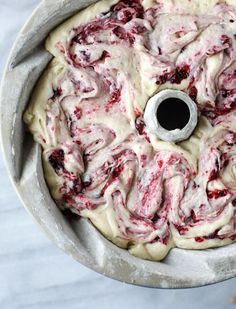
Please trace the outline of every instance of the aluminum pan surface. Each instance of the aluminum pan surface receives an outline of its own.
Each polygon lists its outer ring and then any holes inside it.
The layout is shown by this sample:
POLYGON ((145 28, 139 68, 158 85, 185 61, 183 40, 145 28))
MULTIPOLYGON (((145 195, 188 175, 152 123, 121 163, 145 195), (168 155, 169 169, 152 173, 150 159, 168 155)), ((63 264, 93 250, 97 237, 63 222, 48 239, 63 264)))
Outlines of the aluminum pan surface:
POLYGON ((41 148, 34 143, 30 134, 26 132, 22 119, 23 112, 27 104, 34 85, 51 58, 50 54, 45 51, 43 44, 44 40, 53 28, 77 12, 95 1, 73 0, 44 0, 36 9, 19 34, 11 53, 3 78, 1 93, 1 121, 1 138, 3 151, 8 171, 15 188, 24 206, 46 233, 61 249, 84 265, 98 272, 115 279, 125 282, 145 286, 159 288, 180 288, 200 286, 218 282, 236 276, 236 243, 225 247, 201 251, 173 249, 165 260, 161 262, 154 262, 142 260, 132 256, 127 251, 117 247, 107 240, 85 219, 78 220, 75 216, 62 214, 51 198, 44 180, 41 162, 41 148))

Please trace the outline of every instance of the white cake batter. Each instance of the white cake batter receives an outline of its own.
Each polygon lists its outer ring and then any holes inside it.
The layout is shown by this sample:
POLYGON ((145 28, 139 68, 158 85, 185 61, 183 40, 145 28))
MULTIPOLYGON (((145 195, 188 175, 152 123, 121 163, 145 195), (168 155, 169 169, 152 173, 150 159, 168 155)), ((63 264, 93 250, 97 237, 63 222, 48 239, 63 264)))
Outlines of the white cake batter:
POLYGON ((104 235, 119 246, 129 249, 132 254, 145 259, 162 260, 172 247, 201 249, 225 245, 236 240, 236 44, 236 1, 201 0, 119 1, 103 0, 77 14, 55 30, 47 39, 46 46, 54 58, 38 83, 24 118, 36 141, 42 145, 45 177, 53 197, 60 207, 69 209, 81 216, 89 218, 104 235), (162 141, 148 131, 143 120, 144 109, 149 98, 161 89, 171 89, 183 90, 196 102, 199 114, 199 124, 189 140, 176 144, 162 141))

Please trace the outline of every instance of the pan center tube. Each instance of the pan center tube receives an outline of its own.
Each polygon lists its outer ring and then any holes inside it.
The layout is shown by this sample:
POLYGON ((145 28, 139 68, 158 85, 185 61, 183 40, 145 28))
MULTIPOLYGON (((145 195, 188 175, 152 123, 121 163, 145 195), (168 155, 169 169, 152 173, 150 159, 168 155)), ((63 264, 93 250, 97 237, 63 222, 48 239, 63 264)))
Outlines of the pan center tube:
POLYGON ((196 126, 198 121, 198 117, 197 106, 187 94, 181 91, 173 90, 163 90, 158 93, 150 99, 147 103, 144 115, 144 120, 147 126, 151 133, 156 135, 160 139, 164 141, 175 142, 179 142, 185 140, 189 138, 193 132, 196 126))

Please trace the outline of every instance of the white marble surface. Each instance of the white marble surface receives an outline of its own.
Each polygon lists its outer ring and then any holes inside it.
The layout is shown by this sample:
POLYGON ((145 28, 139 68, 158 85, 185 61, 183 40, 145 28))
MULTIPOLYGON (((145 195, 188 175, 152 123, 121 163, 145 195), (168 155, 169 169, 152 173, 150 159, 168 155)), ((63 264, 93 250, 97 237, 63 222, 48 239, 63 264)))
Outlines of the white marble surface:
MULTIPOLYGON (((30 308, 35 309, 78 309, 82 308, 87 309, 95 308, 112 309, 128 308, 143 309, 165 309, 172 308, 179 309, 191 307, 191 309, 205 308, 220 309, 236 308, 236 305, 230 304, 229 298, 236 294, 236 279, 208 287, 184 290, 155 290, 127 285, 104 277, 82 266, 67 256, 51 243, 27 214, 21 205, 9 181, 1 155, 0 157, 0 309, 30 308)), ((0 78, 10 48, 19 29, 40 0, 0 0, 0 78)))

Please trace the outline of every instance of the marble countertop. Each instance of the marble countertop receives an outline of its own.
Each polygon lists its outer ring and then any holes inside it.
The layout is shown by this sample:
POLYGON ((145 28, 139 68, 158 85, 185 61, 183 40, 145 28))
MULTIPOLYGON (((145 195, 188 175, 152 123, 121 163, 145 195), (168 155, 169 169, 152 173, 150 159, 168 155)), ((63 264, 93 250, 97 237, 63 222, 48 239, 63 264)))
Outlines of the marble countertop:
MULTIPOLYGON (((78 309, 82 308, 87 309, 95 308, 112 309, 128 308, 143 309, 164 309, 173 308, 177 309, 191 307, 191 309, 206 308, 223 309, 236 308, 236 305, 230 304, 230 297, 236 295, 236 278, 219 284, 201 288, 182 290, 157 290, 132 286, 106 278, 82 266, 67 256, 54 245, 47 238, 25 211, 15 193, 8 178, 1 154, 0 157, 0 290, 0 309, 28 309, 40 309, 78 309)), ((0 78, 11 46, 20 28, 40 0, 0 0, 0 78)))

